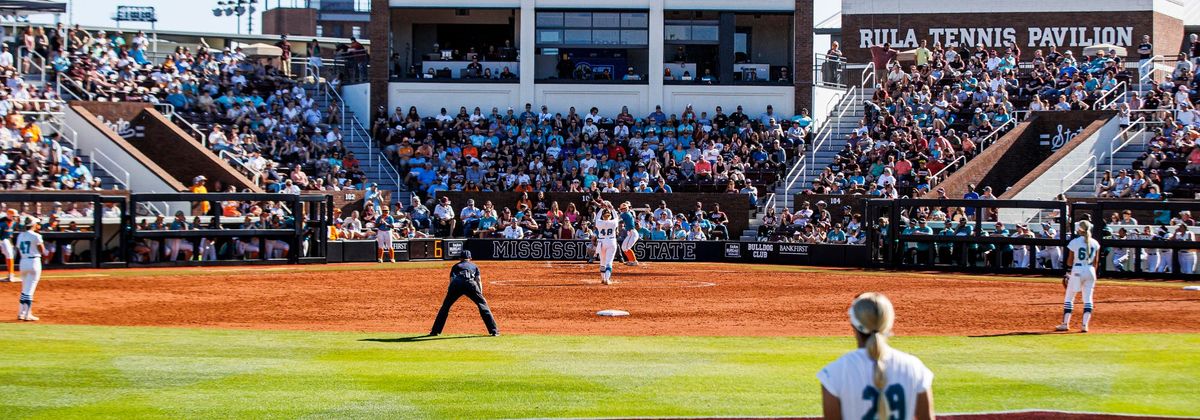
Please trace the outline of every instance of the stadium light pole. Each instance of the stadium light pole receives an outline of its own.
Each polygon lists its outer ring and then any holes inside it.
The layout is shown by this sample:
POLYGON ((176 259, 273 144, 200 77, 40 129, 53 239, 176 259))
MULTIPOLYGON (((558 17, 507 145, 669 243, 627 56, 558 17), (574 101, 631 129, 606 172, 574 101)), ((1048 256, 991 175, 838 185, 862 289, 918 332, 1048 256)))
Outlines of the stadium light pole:
POLYGON ((232 17, 237 16, 236 32, 241 35, 241 19, 243 15, 247 15, 247 34, 253 34, 253 14, 257 12, 257 6, 258 0, 218 0, 216 6, 211 10, 215 17, 220 17, 225 16, 232 17))

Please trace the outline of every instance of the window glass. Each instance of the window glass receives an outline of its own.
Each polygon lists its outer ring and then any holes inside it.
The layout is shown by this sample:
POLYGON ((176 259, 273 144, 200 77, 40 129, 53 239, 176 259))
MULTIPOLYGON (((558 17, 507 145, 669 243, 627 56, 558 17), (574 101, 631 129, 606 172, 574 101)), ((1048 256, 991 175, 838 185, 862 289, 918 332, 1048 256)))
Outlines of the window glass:
POLYGON ((625 28, 648 28, 648 13, 621 13, 621 26, 625 28))
POLYGON ((691 26, 683 25, 666 25, 664 31, 664 40, 670 41, 691 40, 691 26))
POLYGON ((562 30, 538 30, 537 35, 537 42, 542 43, 562 43, 562 30))
POLYGON ((648 30, 621 30, 621 43, 628 45, 644 45, 648 44, 648 30))
POLYGON ((536 27, 562 27, 564 18, 563 13, 551 12, 539 12, 536 16, 536 27))
POLYGON ((591 30, 585 30, 564 30, 564 43, 569 44, 591 44, 591 30))
POLYGON ((587 12, 573 12, 569 13, 564 13, 564 19, 563 26, 565 27, 580 28, 587 28, 592 26, 592 14, 587 12))
POLYGON ((592 27, 599 28, 617 28, 621 27, 621 19, 619 13, 592 13, 592 27))
POLYGON ((718 37, 719 30, 717 26, 692 26, 691 39, 695 41, 719 41, 719 35, 718 37))
POLYGON ((592 30, 592 43, 600 45, 615 45, 620 43, 620 30, 592 30))

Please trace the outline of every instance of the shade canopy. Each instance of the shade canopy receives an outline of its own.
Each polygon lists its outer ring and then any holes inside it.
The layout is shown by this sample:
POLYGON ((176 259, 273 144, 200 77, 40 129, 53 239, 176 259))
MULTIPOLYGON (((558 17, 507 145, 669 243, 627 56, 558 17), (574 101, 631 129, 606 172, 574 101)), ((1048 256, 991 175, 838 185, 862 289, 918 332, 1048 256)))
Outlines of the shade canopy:
POLYGON ((0 0, 0 16, 17 16, 21 17, 40 14, 59 14, 66 13, 66 3, 57 1, 43 0, 0 0))
POLYGON ((282 49, 276 46, 264 43, 256 43, 248 46, 242 47, 242 53, 249 57, 278 57, 282 56, 282 49))
POLYGON ((1103 51, 1107 54, 1110 50, 1114 50, 1117 56, 1127 56, 1127 48, 1111 44, 1097 44, 1085 48, 1082 53, 1086 56, 1093 56, 1099 51, 1103 51))

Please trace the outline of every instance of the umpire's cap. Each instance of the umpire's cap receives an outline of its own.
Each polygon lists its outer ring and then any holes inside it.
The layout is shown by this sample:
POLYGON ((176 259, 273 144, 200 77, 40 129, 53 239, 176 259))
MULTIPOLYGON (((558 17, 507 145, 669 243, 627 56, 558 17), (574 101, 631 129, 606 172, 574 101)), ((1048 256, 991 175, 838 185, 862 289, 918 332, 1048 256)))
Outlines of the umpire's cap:
POLYGON ((470 260, 472 259, 472 255, 471 251, 468 250, 464 250, 462 254, 462 259, 465 260, 470 260))

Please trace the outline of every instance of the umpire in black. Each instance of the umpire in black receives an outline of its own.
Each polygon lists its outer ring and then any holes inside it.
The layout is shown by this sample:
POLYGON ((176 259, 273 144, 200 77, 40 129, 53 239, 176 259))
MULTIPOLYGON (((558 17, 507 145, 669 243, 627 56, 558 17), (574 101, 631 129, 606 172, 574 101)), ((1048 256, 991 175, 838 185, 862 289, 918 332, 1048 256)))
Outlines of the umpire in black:
POLYGON ((491 336, 498 336, 499 332, 490 309, 482 293, 482 280, 477 266, 471 262, 472 256, 471 252, 464 250, 461 261, 453 266, 450 273, 450 281, 448 290, 429 336, 438 336, 442 331, 451 307, 460 297, 465 296, 474 302, 478 307, 481 316, 491 336))

